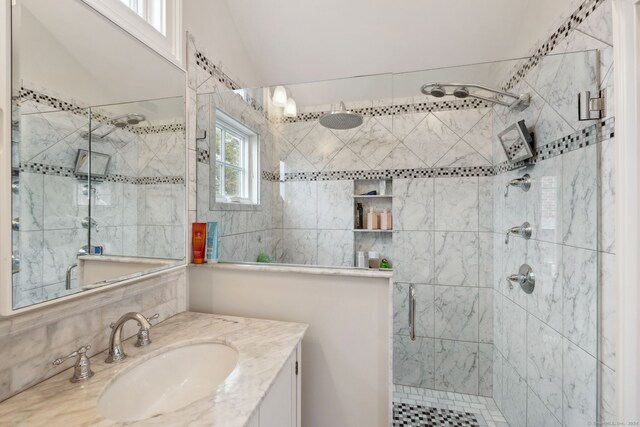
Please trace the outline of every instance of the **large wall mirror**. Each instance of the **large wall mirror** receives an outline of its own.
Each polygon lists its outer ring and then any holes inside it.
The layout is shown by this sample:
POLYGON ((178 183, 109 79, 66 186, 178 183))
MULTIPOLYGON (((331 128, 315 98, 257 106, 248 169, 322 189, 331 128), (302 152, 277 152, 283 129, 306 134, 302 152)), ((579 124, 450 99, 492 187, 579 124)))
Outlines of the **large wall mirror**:
POLYGON ((79 0, 21 0, 12 6, 12 170, 13 252, 12 309, 17 309, 182 264, 185 258, 185 151, 184 72, 79 0))

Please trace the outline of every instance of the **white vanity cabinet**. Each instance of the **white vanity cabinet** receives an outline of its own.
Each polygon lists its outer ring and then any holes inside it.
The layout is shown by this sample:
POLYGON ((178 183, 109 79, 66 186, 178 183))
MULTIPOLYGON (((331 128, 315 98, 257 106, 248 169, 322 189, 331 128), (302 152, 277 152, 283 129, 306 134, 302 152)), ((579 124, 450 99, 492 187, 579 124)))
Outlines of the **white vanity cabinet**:
POLYGON ((300 405, 301 379, 301 356, 300 348, 301 344, 299 343, 274 381, 269 388, 262 402, 249 421, 246 425, 248 427, 301 427, 301 409, 300 405))

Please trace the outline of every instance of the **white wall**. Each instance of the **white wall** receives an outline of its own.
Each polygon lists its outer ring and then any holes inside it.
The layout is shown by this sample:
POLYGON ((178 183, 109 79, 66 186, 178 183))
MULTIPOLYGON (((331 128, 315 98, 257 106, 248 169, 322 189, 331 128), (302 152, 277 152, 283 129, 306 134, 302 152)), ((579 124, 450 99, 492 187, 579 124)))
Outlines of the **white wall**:
MULTIPOLYGON (((214 267, 193 267, 189 269, 189 310, 194 311, 306 323, 310 325, 302 344, 302 423, 305 427, 350 426, 389 427, 391 419, 391 288, 389 278, 355 277, 302 273, 306 268, 297 268, 297 272, 276 271, 270 267, 220 264, 214 267)), ((313 272, 320 269, 306 269, 313 272)))
POLYGON ((249 55, 242 42, 233 18, 224 0, 188 0, 183 2, 183 28, 195 37, 198 47, 205 50, 208 58, 214 59, 216 65, 223 64, 223 70, 233 78, 242 82, 245 87, 255 87, 261 85, 262 78, 254 61, 249 55))

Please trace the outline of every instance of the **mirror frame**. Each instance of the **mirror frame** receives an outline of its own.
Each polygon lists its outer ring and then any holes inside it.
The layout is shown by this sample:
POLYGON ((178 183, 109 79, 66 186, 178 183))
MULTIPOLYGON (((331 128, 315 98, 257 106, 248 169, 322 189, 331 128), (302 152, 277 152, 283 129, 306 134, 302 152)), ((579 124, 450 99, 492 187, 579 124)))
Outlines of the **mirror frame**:
MULTIPOLYGON (((187 237, 189 229, 188 202, 188 157, 189 145, 187 139, 185 145, 185 177, 184 210, 185 225, 184 229, 185 257, 182 262, 176 261, 176 266, 155 272, 128 279, 119 280, 104 286, 58 298, 45 301, 17 309, 13 309, 12 250, 12 229, 11 225, 12 215, 12 194, 9 190, 12 180, 11 171, 12 163, 11 122, 12 66, 12 1, 0 1, 0 65, 0 83, 0 269, 0 316, 9 317, 36 310, 103 292, 186 268, 190 257, 188 252, 187 237)), ((187 106, 188 93, 187 89, 188 81, 187 70, 181 65, 169 60, 146 43, 117 24, 103 14, 85 4, 90 11, 98 14, 108 21, 117 29, 124 32, 148 49, 161 57, 184 74, 185 127, 188 127, 188 122, 190 118, 187 106)))

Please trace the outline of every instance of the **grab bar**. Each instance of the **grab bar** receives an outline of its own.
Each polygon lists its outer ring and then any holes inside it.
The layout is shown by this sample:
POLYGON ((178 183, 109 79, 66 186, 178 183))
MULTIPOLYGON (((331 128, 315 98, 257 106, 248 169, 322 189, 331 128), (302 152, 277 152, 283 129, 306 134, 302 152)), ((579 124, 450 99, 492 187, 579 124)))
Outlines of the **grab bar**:
POLYGON ((416 338, 415 331, 415 312, 416 308, 415 295, 415 290, 414 285, 410 285, 409 290, 409 317, 410 339, 414 342, 416 338))

